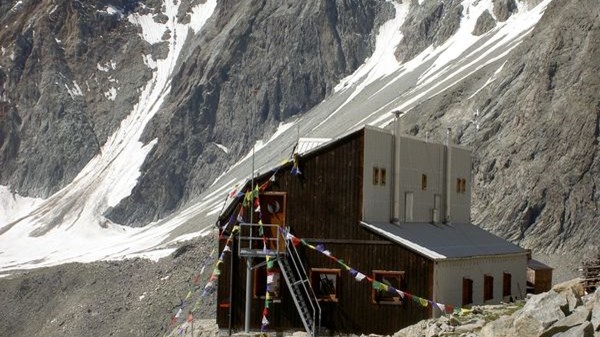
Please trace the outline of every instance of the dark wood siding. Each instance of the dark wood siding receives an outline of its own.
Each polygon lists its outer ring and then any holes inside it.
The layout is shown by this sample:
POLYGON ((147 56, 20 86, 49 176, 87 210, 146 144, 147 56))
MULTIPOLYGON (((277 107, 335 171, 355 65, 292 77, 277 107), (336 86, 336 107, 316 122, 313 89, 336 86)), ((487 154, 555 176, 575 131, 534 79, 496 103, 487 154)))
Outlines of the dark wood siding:
MULTIPOLYGON (((276 181, 268 190, 287 192, 286 222, 293 234, 314 244, 322 243, 337 257, 343 259, 350 266, 370 276, 374 270, 404 271, 406 291, 423 298, 431 298, 433 266, 431 261, 400 246, 387 241, 360 226, 363 159, 363 132, 359 131, 315 153, 301 158, 300 163, 301 176, 292 176, 287 168, 279 171, 276 181)), ((390 334, 431 315, 431 309, 409 302, 400 305, 372 304, 371 284, 365 280, 358 282, 342 268, 338 292, 338 302, 321 302, 323 310, 322 327, 341 332, 390 334)), ((217 323, 221 329, 227 329, 229 321, 228 309, 229 283, 231 279, 233 292, 232 321, 234 331, 244 329, 245 260, 237 258, 235 254, 225 261, 218 288, 217 323), (228 270, 233 259, 233 276, 228 270)), ((302 324, 286 286, 282 284, 282 302, 271 304, 269 331, 302 330, 302 324)), ((338 264, 318 252, 298 246, 308 272, 312 268, 341 268, 338 264)), ((259 330, 264 301, 257 299, 252 302, 252 330, 259 330)))

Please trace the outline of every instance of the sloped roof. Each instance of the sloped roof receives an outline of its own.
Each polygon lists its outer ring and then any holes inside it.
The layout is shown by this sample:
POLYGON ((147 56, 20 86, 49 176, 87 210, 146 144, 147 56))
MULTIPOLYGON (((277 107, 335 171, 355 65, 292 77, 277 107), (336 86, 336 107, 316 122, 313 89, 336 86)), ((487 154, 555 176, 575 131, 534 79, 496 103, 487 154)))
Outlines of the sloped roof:
POLYGON ((552 270, 553 268, 539 261, 534 259, 530 259, 529 261, 528 259, 528 263, 527 267, 530 269, 535 270, 552 270))
POLYGON ((526 255, 526 250, 479 227, 471 224, 442 224, 420 223, 404 223, 397 225, 389 223, 371 223, 361 222, 362 226, 390 240, 433 260, 439 260, 480 256, 503 255, 522 253, 526 255))

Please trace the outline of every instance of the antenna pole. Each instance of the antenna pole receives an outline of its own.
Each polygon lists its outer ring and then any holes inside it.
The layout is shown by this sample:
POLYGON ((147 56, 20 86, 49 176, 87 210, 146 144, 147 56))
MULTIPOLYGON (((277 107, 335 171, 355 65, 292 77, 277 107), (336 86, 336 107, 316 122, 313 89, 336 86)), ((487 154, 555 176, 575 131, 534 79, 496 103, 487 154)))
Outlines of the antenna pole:
MULTIPOLYGON (((244 332, 249 334, 250 326, 251 307, 252 299, 252 295, 251 291, 252 285, 252 257, 246 257, 246 280, 245 307, 244 332)), ((254 182, 255 160, 255 144, 252 144, 252 159, 250 192, 252 196, 250 203, 250 224, 249 228, 250 246, 249 248, 252 249, 253 224, 254 202, 254 182)), ((255 143, 255 110, 252 111, 251 128, 251 141, 255 143)))

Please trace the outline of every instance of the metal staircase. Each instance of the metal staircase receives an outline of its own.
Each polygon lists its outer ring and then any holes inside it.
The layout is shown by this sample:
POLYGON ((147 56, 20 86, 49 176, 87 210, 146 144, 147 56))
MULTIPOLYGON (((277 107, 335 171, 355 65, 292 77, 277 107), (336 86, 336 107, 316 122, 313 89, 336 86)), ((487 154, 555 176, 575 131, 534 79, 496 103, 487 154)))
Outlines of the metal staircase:
MULTIPOLYGON (((321 308, 319 304, 318 299, 313 289, 301 259, 296 248, 290 241, 286 239, 280 225, 276 224, 266 224, 240 223, 240 232, 238 235, 238 253, 240 257, 264 257, 268 256, 275 257, 280 267, 281 273, 284 278, 303 324, 307 333, 312 337, 319 336, 321 316, 321 308), (257 235, 261 230, 265 233, 268 233, 268 237, 262 237, 257 235)), ((257 268, 260 264, 253 267, 257 268)))
POLYGON ((321 309, 316 295, 310 283, 310 281, 304 268, 295 246, 288 241, 286 245, 287 255, 279 256, 277 260, 281 270, 297 309, 306 331, 310 336, 315 337, 319 335, 321 315, 321 309))

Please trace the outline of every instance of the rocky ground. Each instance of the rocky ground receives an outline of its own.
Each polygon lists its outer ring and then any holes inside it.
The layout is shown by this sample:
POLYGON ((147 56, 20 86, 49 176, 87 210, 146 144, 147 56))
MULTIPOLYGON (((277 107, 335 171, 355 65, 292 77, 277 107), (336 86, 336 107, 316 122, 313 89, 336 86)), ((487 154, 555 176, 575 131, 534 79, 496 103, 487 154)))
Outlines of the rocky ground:
MULTIPOLYGON (((422 321, 397 332, 391 337, 555 337, 600 337, 600 289, 593 293, 587 295, 577 279, 554 286, 551 291, 537 295, 529 296, 526 301, 497 305, 474 306, 472 311, 463 315, 447 315, 439 318, 422 321)), ((218 335, 218 328, 213 320, 194 321, 195 328, 192 332, 192 324, 187 322, 172 330, 171 336, 208 337, 218 335)), ((290 335, 294 337, 307 337, 304 332, 296 332, 290 335)), ((381 337, 378 335, 369 335, 369 337, 381 337)), ((354 335, 345 337, 357 337, 354 335)))
POLYGON ((184 245, 169 256, 156 262, 144 259, 133 259, 121 261, 108 261, 85 264, 67 264, 54 267, 14 273, 8 277, 0 278, 0 336, 47 336, 162 336, 173 327, 169 319, 175 315, 188 292, 192 292, 180 320, 187 318, 187 312, 199 300, 201 306, 194 316, 198 319, 214 318, 216 305, 214 293, 201 298, 201 293, 213 269, 217 253, 212 251, 216 248, 215 234, 196 239, 184 245))
MULTIPOLYGON (((155 262, 143 259, 98 262, 87 264, 69 264, 30 271, 21 271, 0 279, 0 336, 22 337, 41 336, 169 336, 212 337, 218 334, 215 318, 215 293, 202 297, 201 293, 212 271, 216 256, 214 234, 193 240, 185 244, 168 257, 155 262), (181 302, 192 291, 181 316, 175 323, 170 320, 181 307, 181 302), (186 320, 188 311, 197 303, 201 303, 192 320, 186 320)), ((600 289, 588 295, 577 280, 556 285, 550 292, 528 297, 526 301, 498 305, 476 306, 466 315, 448 315, 420 322, 395 333, 392 337, 505 337, 512 336, 535 337, 600 337, 600 289)), ((295 332, 294 337, 305 337, 305 333, 295 332)))

